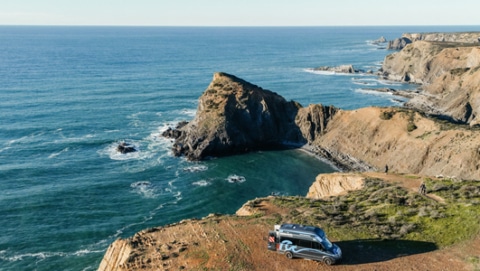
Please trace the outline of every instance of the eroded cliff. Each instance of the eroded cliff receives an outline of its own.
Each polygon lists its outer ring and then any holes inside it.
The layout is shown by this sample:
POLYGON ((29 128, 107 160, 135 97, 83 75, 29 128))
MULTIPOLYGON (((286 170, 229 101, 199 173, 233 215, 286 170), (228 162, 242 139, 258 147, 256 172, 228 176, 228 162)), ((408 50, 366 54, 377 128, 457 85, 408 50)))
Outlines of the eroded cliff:
POLYGON ((479 124, 480 98, 480 47, 455 43, 416 41, 398 52, 387 56, 384 61, 382 69, 386 78, 393 80, 415 83, 422 85, 424 95, 419 95, 408 102, 407 106, 419 109, 419 110, 458 122, 473 125, 479 124))
POLYGON ((371 107, 352 111, 339 111, 329 123, 324 135, 316 139, 312 144, 321 153, 340 164, 363 171, 367 170, 384 171, 385 165, 389 165, 390 171, 402 173, 413 173, 433 176, 442 174, 446 176, 454 176, 469 179, 480 179, 480 130, 453 125, 426 117, 418 112, 405 109, 391 108, 379 108, 371 107))

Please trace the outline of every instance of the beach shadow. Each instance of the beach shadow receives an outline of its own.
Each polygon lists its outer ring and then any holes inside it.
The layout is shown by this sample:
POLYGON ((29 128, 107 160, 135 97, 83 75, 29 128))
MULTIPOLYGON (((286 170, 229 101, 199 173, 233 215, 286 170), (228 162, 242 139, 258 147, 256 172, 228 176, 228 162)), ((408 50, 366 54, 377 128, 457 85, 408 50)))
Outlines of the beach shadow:
POLYGON ((397 258, 430 252, 439 249, 434 243, 429 242, 406 240, 394 240, 366 239, 364 240, 355 240, 334 242, 341 248, 343 255, 341 264, 346 265, 351 265, 373 263, 386 261, 397 258))

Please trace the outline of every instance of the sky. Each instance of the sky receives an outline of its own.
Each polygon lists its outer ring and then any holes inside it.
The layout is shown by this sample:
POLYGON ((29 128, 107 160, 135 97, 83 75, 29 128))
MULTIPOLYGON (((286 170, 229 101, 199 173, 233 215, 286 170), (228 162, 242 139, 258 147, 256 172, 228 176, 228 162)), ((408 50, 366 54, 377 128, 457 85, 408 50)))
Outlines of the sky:
POLYGON ((190 0, 0 0, 0 25, 110 25, 133 26, 357 26, 380 25, 480 25, 480 0, 410 0, 396 1, 374 0, 190 0))

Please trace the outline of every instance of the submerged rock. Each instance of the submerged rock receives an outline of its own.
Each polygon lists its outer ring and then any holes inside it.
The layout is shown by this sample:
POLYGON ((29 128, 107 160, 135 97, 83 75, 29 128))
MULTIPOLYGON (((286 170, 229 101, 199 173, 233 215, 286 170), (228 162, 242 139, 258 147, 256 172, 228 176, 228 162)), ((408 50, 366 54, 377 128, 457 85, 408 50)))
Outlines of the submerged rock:
POLYGON ((132 152, 136 152, 137 150, 134 146, 128 143, 124 142, 121 142, 117 147, 117 151, 123 154, 131 153, 132 152))

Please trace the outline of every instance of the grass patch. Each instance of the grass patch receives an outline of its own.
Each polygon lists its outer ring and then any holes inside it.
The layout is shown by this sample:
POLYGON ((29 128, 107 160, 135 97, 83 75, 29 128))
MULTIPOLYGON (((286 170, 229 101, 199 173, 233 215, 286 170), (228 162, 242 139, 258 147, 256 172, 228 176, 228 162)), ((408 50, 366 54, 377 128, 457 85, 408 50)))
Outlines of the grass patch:
MULTIPOLYGON (((428 193, 433 193, 445 199, 446 204, 442 204, 430 198, 394 185, 388 184, 378 179, 367 179, 364 189, 351 192, 345 196, 333 197, 327 200, 314 200, 301 197, 278 197, 273 200, 276 205, 291 209, 289 213, 283 217, 283 222, 297 223, 322 227, 333 240, 371 239, 390 240, 403 240, 427 242, 433 243, 439 247, 445 247, 471 238, 480 231, 480 182, 470 181, 434 180, 425 178, 428 193)), ((278 216, 275 220, 279 220, 278 216)))

